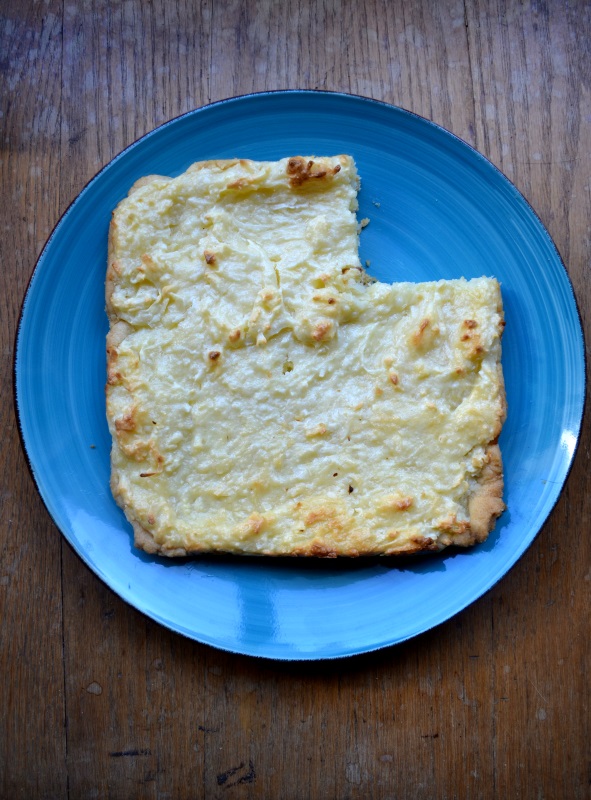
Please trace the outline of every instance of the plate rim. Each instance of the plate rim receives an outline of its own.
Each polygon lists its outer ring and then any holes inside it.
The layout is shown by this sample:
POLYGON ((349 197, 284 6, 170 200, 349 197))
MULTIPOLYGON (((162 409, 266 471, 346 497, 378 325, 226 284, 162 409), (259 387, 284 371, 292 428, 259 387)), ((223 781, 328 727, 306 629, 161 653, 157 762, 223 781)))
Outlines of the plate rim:
POLYGON ((538 537, 550 518, 563 494, 578 455, 582 429, 587 411, 588 361, 583 319, 570 275, 558 247, 532 204, 507 175, 474 146, 440 124, 402 106, 362 95, 338 91, 315 89, 277 89, 236 95, 213 101, 175 116, 143 134, 120 151, 88 179, 58 218, 39 253, 23 294, 14 335, 12 366, 12 392, 13 406, 21 448, 36 491, 53 523, 59 532, 61 541, 65 541, 86 567, 121 601, 153 622, 190 641, 236 655, 282 662, 308 662, 360 657, 369 653, 388 649, 417 638, 452 620, 487 594, 512 570, 538 537), (581 369, 582 403, 576 414, 577 426, 573 450, 569 457, 560 489, 539 527, 511 562, 487 587, 473 595, 467 603, 443 619, 427 625, 418 632, 399 636, 395 640, 337 653, 297 652, 293 654, 267 654, 213 642, 175 627, 173 622, 156 617, 129 598, 122 596, 92 565, 81 549, 75 545, 57 522, 42 491, 27 446, 21 418, 18 387, 19 355, 22 344, 24 319, 35 281, 53 241, 75 207, 107 170, 142 142, 184 119, 196 116, 212 108, 259 98, 297 96, 304 97, 321 96, 348 101, 353 100, 376 105, 388 112, 395 112, 410 117, 452 139, 491 169, 517 200, 524 203, 528 212, 532 215, 561 268, 578 323, 577 330, 582 357, 581 369))

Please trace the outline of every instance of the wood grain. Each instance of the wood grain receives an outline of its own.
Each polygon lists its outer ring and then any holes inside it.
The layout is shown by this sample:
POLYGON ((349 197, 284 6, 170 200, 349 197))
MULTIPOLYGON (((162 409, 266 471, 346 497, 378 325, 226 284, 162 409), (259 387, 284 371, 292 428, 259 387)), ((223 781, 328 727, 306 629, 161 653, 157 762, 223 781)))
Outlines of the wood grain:
MULTIPOLYGON (((123 603, 89 571, 60 536, 39 500, 20 448, 10 393, 5 387, 0 410, 2 488, 0 494, 0 664, 0 797, 195 798, 587 798, 590 790, 589 757, 588 629, 590 572, 590 433, 588 420, 566 490, 536 541, 501 583, 458 617, 410 642, 377 653, 335 662, 290 665, 240 657, 191 642, 163 629, 123 603)), ((108 0, 15 2, 0 7, 1 183, 5 210, 0 248, 2 380, 9 387, 20 303, 44 240, 63 211, 97 170, 135 139, 170 118, 208 102, 247 92, 291 88, 350 91, 397 104, 436 121, 477 147, 515 182, 548 227, 568 267, 586 333, 590 337, 591 101, 591 5, 587 2, 376 0, 230 0, 223 2, 108 0)))
POLYGON ((0 643, 3 682, 0 706, 0 778, 3 797, 36 797, 41 786, 46 796, 64 796, 68 779, 65 770, 55 770, 55 764, 65 764, 63 638, 60 536, 51 522, 35 490, 21 449, 13 411, 11 386, 14 339, 20 306, 35 260, 59 213, 59 186, 54 177, 61 167, 56 145, 59 135, 59 114, 61 71, 61 3, 47 3, 42 16, 18 3, 4 3, 0 36, 2 96, 0 182, 3 194, 2 235, 0 239, 0 306, 2 402, 0 408, 0 472, 2 479, 0 498, 0 643))

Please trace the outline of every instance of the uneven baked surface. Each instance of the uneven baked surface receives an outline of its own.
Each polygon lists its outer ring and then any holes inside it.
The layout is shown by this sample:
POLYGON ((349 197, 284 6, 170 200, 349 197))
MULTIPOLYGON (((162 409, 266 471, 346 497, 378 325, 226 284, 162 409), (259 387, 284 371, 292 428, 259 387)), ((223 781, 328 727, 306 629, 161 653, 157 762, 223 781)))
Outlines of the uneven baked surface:
POLYGON ((197 163, 177 179, 154 177, 140 181, 115 211, 111 225, 106 292, 109 318, 107 412, 112 437, 112 492, 133 526, 136 546, 171 556, 210 551, 258 554, 322 556, 409 553, 483 541, 504 507, 501 456, 496 442, 506 414, 499 345, 504 324, 499 283, 488 278, 388 285, 369 281, 358 260, 357 175, 352 158, 342 156, 263 163, 240 160, 197 163))

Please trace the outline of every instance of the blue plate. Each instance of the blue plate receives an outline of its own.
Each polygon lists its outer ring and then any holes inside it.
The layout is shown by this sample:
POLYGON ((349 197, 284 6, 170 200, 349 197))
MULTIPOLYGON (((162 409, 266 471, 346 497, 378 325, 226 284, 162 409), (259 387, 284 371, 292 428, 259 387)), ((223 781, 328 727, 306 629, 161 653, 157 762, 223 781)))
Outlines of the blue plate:
POLYGON ((217 103, 180 117, 153 131, 120 154, 90 182, 60 220, 40 257, 22 308, 15 364, 17 406, 24 446, 41 496, 58 527, 86 564, 122 598, 169 629, 225 650, 279 659, 319 659, 351 655, 398 643, 438 625, 476 600, 502 577, 530 545, 559 497, 571 465, 579 435, 585 392, 584 343, 573 290, 556 249, 539 219, 513 185, 487 160, 446 130, 403 110, 356 96, 315 92, 280 92, 247 96, 217 103), (487 542, 471 550, 412 560, 307 561, 205 557, 176 562, 140 554, 132 547, 130 529, 109 491, 109 439, 104 406, 106 316, 103 310, 109 214, 137 177, 152 173, 178 175, 196 160, 236 156, 268 160, 296 154, 353 154, 361 176, 360 216, 372 221, 362 234, 361 257, 370 261, 373 274, 381 280, 424 280, 495 275, 502 283, 507 325, 504 340, 504 362, 509 414, 501 439, 505 468, 507 509, 487 542))

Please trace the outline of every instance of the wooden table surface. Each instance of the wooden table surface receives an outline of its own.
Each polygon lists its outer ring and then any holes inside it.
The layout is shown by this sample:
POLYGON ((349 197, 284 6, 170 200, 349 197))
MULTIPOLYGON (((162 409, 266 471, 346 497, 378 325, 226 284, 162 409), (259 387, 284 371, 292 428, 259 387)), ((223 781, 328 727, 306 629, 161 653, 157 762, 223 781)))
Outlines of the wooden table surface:
POLYGON ((123 603, 81 561, 54 526, 36 491, 19 442, 11 391, 15 334, 21 302, 41 248, 62 213, 96 171, 136 138, 180 113, 229 96, 269 89, 316 88, 357 93, 405 107, 452 130, 499 166, 533 205, 555 241, 573 282, 587 337, 591 341, 590 249, 591 233, 591 3, 574 0, 395 0, 228 0, 152 0, 3 0, 0 7, 2 235, 0 239, 2 363, 0 534, 0 782, 2 798, 566 798, 590 798, 589 653, 590 527, 590 429, 588 417, 565 492, 531 548, 496 587, 451 621, 407 643, 369 655, 325 663, 278 663, 220 652, 167 631, 123 603))

